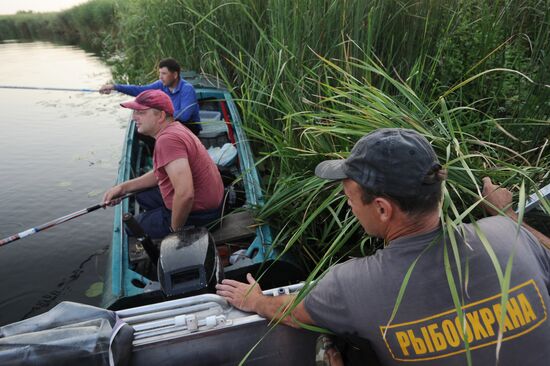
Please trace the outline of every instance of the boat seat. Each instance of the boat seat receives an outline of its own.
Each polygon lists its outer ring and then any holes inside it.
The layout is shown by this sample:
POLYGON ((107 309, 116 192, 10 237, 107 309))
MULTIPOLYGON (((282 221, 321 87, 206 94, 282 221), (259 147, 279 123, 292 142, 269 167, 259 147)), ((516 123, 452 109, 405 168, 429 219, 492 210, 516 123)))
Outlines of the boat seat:
POLYGON ((201 110, 199 111, 202 130, 198 137, 207 149, 211 147, 222 147, 225 143, 229 142, 228 133, 228 128, 226 123, 223 119, 221 113, 218 111, 201 110))
MULTIPOLYGON (((250 211, 231 212, 223 217, 220 223, 212 233, 213 238, 216 245, 222 245, 228 243, 237 242, 255 235, 255 227, 256 223, 252 214, 250 211)), ((131 263, 136 263, 142 261, 148 260, 148 257, 140 242, 134 237, 129 237, 129 257, 131 263)), ((161 239, 153 240, 153 241, 160 249, 161 239)))
POLYGON ((218 111, 205 110, 201 110, 200 109, 199 114, 201 121, 215 121, 222 120, 221 113, 218 111))
POLYGON ((202 130, 199 137, 208 139, 215 138, 227 133, 227 126, 225 122, 222 118, 221 113, 217 111, 209 111, 201 110, 199 113, 201 122, 202 130))
POLYGON ((214 240, 217 245, 238 241, 246 238, 255 235, 255 227, 256 223, 250 211, 241 211, 239 212, 233 212, 223 217, 217 230, 212 233, 214 240))

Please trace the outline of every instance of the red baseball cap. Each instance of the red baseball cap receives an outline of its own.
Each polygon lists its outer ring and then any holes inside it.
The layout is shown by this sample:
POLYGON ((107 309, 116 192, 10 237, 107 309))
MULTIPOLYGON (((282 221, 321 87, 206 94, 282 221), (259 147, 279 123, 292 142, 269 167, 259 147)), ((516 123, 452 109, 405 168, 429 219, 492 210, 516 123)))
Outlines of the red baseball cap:
POLYGON ((165 93, 163 91, 154 89, 155 90, 147 90, 141 93, 132 101, 125 102, 120 104, 122 107, 127 108, 134 110, 144 110, 152 108, 159 110, 164 111, 171 116, 175 115, 174 114, 174 108, 171 100, 169 96, 165 93))

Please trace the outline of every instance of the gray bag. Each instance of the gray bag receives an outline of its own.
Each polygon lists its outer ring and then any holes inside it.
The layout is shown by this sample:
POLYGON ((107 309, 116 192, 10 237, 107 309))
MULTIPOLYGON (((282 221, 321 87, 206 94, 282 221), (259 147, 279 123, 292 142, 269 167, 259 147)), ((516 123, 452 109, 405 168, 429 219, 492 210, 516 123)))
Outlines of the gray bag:
POLYGON ((0 327, 0 365, 119 365, 123 366, 130 365, 133 335, 134 331, 132 327, 119 320, 115 312, 91 306, 68 302, 62 302, 46 313, 15 323, 0 327))

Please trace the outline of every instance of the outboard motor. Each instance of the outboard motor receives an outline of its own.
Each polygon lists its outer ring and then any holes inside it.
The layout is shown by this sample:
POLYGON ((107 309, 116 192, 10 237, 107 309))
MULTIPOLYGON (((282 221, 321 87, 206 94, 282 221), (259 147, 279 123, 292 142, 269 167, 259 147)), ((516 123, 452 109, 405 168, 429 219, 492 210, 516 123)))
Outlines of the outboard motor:
POLYGON ((180 232, 171 234, 162 241, 158 266, 158 276, 163 292, 168 296, 177 296, 185 294, 197 294, 209 292, 214 293, 216 284, 223 280, 223 269, 214 240, 205 227, 184 229, 180 232))

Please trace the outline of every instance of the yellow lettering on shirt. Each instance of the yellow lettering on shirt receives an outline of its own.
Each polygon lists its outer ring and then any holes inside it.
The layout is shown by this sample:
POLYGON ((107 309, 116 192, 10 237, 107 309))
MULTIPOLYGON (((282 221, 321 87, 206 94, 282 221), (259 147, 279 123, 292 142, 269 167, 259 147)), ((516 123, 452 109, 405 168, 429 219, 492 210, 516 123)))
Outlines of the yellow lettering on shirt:
POLYGON ((451 346, 452 347, 457 347, 461 342, 457 331, 452 321, 448 319, 446 319, 442 321, 442 325, 443 333, 447 342, 447 344, 451 346))
POLYGON ((408 348, 410 345, 410 341, 406 333, 407 332, 403 332, 399 331, 395 333, 395 335, 401 348, 402 353, 406 356, 410 355, 409 354, 408 348))
POLYGON ((495 318, 492 311, 490 309, 486 308, 481 308, 479 311, 482 320, 489 336, 491 336, 495 335, 495 333, 493 329, 493 325, 495 322, 495 318))
POLYGON ((524 318, 521 312, 521 310, 517 301, 516 298, 511 298, 508 303, 507 306, 507 311, 510 318, 515 328, 525 324, 524 318))
POLYGON ((479 315, 477 311, 472 312, 466 313, 466 316, 473 330, 474 336, 476 340, 482 339, 488 337, 488 335, 484 328, 479 319, 479 315))
POLYGON ((463 315, 461 319, 454 308, 450 310, 420 319, 387 326, 380 326, 382 338, 386 334, 384 341, 394 360, 407 361, 431 360, 447 357, 465 352, 465 343, 467 342, 471 351, 497 343, 498 332, 501 328, 503 333, 502 341, 508 341, 524 336, 545 322, 547 318, 547 309, 539 290, 533 279, 509 289, 505 315, 502 320, 501 294, 482 299, 462 307, 463 315))
POLYGON ((520 304, 522 312, 525 318, 525 322, 530 322, 535 321, 537 317, 535 314, 531 305, 527 299, 524 294, 521 294, 517 297, 520 304))
MULTIPOLYGON (((493 305, 493 310, 498 323, 500 324, 501 322, 501 318, 502 314, 501 307, 500 303, 498 303, 493 305)), ((513 325, 509 318, 508 313, 504 318, 504 332, 506 332, 514 329, 513 325)))

